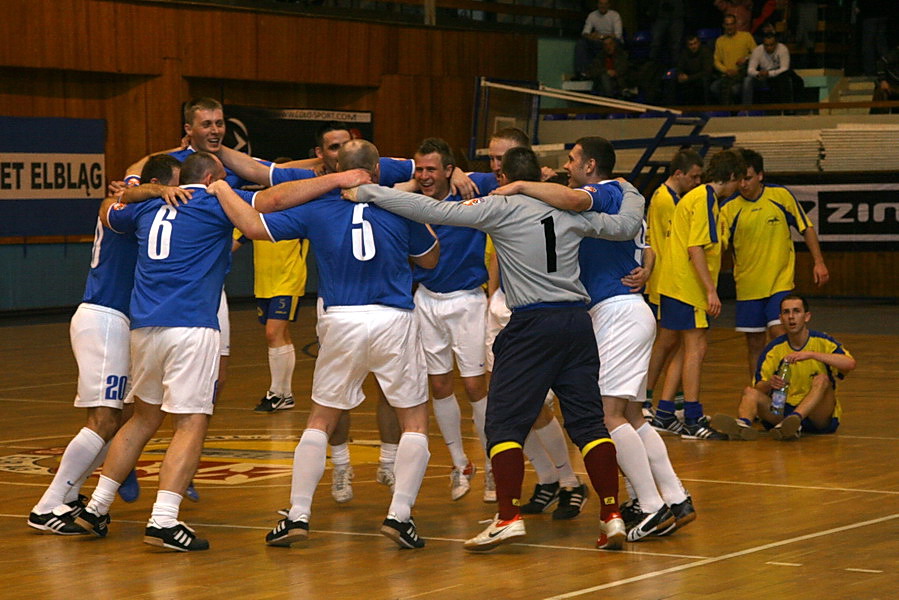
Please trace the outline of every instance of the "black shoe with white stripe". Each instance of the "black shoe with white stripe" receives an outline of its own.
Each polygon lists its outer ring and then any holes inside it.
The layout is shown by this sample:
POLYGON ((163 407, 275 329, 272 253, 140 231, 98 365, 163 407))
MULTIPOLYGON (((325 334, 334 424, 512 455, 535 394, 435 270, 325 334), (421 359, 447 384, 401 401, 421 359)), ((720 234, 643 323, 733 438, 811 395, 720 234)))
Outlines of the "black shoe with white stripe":
POLYGON ((105 537, 108 533, 108 526, 111 521, 110 514, 98 515, 85 508, 78 515, 75 519, 74 523, 84 529, 88 532, 98 537, 105 537))
POLYGON ((538 514, 546 512, 558 502, 559 496, 560 486, 558 482, 544 484, 536 484, 534 491, 528 502, 520 507, 520 512, 524 514, 538 514))
MULTIPOLYGON (((308 521, 302 520, 302 514, 299 520, 294 521, 286 518, 279 521, 272 531, 266 534, 266 543, 271 546, 288 547, 293 543, 307 540, 309 528, 308 521)), ((286 512, 289 514, 289 508, 286 512)), ((285 513, 285 517, 289 516, 285 513)))
POLYGON ((589 493, 589 489, 584 483, 578 486, 571 488, 562 488, 559 492, 559 503, 552 516, 553 520, 565 520, 572 519, 578 516, 587 500, 589 493))
POLYGON ((29 526, 42 531, 46 531, 60 535, 84 535, 88 533, 85 529, 75 524, 71 511, 58 515, 51 511, 50 513, 39 514, 31 512, 28 518, 27 523, 29 526))
POLYGON ((183 552, 205 550, 209 548, 209 541, 197 537, 194 530, 179 520, 176 526, 166 527, 158 527, 152 519, 145 530, 144 543, 183 552))
POLYGON ((644 538, 650 535, 665 531, 670 527, 676 523, 676 518, 667 505, 663 505, 659 510, 652 513, 644 513, 643 517, 639 523, 627 531, 627 540, 630 542, 635 542, 644 538))
POLYGON ((380 531, 381 533, 392 540, 402 549, 418 549, 425 547, 425 541, 418 536, 414 522, 411 517, 408 522, 401 522, 393 518, 389 517, 383 521, 380 531))

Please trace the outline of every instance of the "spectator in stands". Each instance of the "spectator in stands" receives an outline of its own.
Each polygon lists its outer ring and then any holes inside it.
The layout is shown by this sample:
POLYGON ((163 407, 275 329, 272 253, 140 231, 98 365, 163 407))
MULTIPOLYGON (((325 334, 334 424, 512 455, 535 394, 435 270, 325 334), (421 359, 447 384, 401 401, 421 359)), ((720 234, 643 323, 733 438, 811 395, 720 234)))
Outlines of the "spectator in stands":
POLYGON ((701 104, 706 105, 710 103, 710 88, 714 71, 712 52, 709 47, 702 44, 698 36, 694 33, 687 37, 686 44, 679 57, 677 64, 677 99, 682 104, 701 104))
POLYGON ((581 37, 575 45, 575 70, 578 77, 582 79, 586 79, 591 66, 597 56, 603 52, 602 39, 611 36, 623 43, 623 26, 620 14, 610 8, 612 0, 597 0, 597 10, 592 12, 588 15, 583 28, 581 37))
MULTIPOLYGON (((899 101, 899 45, 880 58, 877 62, 877 83, 874 92, 873 101, 899 101)), ((899 112, 894 108, 892 109, 872 109, 871 113, 899 112)))
POLYGON ((737 19, 733 14, 729 14, 724 17, 723 24, 724 33, 715 41, 714 66, 720 77, 712 85, 712 91, 718 98, 721 104, 732 104, 734 98, 740 91, 746 71, 748 60, 756 45, 752 35, 745 31, 737 31, 737 19))
POLYGON ((662 64, 667 67, 672 65, 677 58, 684 29, 685 9, 685 0, 649 0, 648 5, 648 13, 651 20, 651 37, 649 57, 651 61, 662 64), (669 50, 664 58, 662 52, 665 40, 669 50))
POLYGON ((760 90, 766 90, 770 92, 769 99, 775 103, 792 102, 792 83, 790 69, 790 53, 785 45, 777 41, 775 35, 767 34, 762 43, 755 48, 750 57, 746 76, 743 82, 742 103, 746 105, 751 104, 757 99, 755 91, 760 90))
POLYGON ((629 62, 627 53, 621 46, 615 37, 608 36, 602 40, 602 52, 594 61, 588 73, 590 78, 594 80, 594 90, 607 97, 631 96, 635 95, 635 91, 631 87, 629 75, 629 62))
POLYGON ((713 0, 713 4, 726 16, 731 14, 735 17, 736 31, 749 32, 752 25, 752 18, 753 0, 713 0))

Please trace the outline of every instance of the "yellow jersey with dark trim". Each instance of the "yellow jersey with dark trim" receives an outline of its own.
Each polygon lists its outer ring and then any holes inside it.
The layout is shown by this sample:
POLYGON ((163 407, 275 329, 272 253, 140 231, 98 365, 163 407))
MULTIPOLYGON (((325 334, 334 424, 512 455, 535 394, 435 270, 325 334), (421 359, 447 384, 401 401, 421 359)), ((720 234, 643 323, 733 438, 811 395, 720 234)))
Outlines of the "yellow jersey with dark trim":
POLYGON ((296 239, 276 242, 261 240, 253 240, 254 264, 254 295, 258 298, 270 298, 278 296, 304 296, 307 274, 306 258, 309 250, 309 241, 296 239))
POLYGON ((721 261, 721 249, 719 225, 719 209, 717 199, 711 185, 700 185, 689 192, 677 203, 672 219, 670 232, 660 275, 659 286, 660 293, 703 310, 708 310, 707 293, 693 265, 688 252, 688 247, 701 247, 705 255, 712 281, 717 284, 721 261))
POLYGON ((670 235, 671 224, 675 208, 680 199, 676 192, 663 183, 653 194, 650 200, 647 215, 647 222, 646 243, 652 249, 655 256, 654 268, 646 285, 646 293, 653 304, 659 305, 659 281, 661 274, 661 269, 670 235))
POLYGON ((766 184, 757 200, 749 200, 739 195, 726 202, 721 208, 721 219, 725 236, 725 244, 734 250, 734 272, 737 300, 749 300, 767 298, 779 292, 792 290, 794 286, 795 262, 795 251, 789 228, 794 227, 801 235, 811 225, 803 209, 790 191, 782 186, 766 184))
MULTIPOLYGON (((797 348, 792 347, 786 335, 780 336, 769 343, 760 356, 755 375, 755 382, 768 381, 777 371, 784 357, 794 352, 805 351, 829 354, 839 354, 851 357, 850 353, 836 340, 826 333, 810 330, 809 337, 804 346, 797 348)), ((818 360, 810 359, 790 364, 790 379, 787 397, 787 403, 797 406, 810 391, 813 378, 820 373, 826 373, 833 388, 836 389, 836 381, 845 377, 844 373, 818 360)), ((832 416, 839 418, 842 412, 838 397, 832 416)))

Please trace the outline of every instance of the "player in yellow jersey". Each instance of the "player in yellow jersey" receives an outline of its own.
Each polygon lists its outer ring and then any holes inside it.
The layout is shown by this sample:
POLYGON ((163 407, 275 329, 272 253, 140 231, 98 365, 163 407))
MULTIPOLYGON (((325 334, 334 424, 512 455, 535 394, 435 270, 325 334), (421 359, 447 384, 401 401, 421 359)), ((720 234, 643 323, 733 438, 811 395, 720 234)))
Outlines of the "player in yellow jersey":
MULTIPOLYGON (((683 149, 676 152, 668 168, 669 176, 651 197, 647 214, 647 228, 646 241, 648 245, 644 250, 643 271, 650 273, 645 289, 653 312, 658 319, 659 291, 659 279, 675 207, 682 197, 701 183, 703 158, 693 149, 683 149)), ((644 416, 651 419, 653 392, 667 360, 667 367, 664 387, 658 396, 660 405, 666 412, 675 412, 674 403, 678 395, 682 402, 682 393, 678 394, 683 361, 683 352, 680 346, 673 355, 663 356, 657 349, 652 353, 647 375, 647 397, 643 404, 644 416)), ((643 282, 639 280, 629 281, 624 282, 636 288, 643 282)), ((671 331, 661 331, 659 335, 676 335, 671 331)))
POLYGON ((772 341, 762 352, 755 375, 755 385, 745 387, 738 410, 739 419, 721 415, 714 415, 711 426, 724 432, 730 440, 755 440, 759 432, 751 426, 758 417, 775 440, 797 440, 802 432, 819 434, 834 433, 839 426, 842 409, 835 392, 836 380, 841 379, 856 367, 856 361, 839 342, 827 334, 809 329, 811 314, 806 299, 790 293, 781 300, 780 318, 786 333, 772 341), (771 411, 771 395, 774 390, 783 388, 785 381, 776 375, 782 362, 788 363, 790 371, 786 402, 781 415, 771 411))
POLYGON ((745 173, 745 162, 735 150, 726 150, 718 153, 710 159, 703 173, 704 184, 687 193, 676 206, 672 220, 671 231, 660 275, 660 325, 665 336, 660 335, 659 351, 668 355, 674 351, 679 340, 683 341, 684 353, 682 380, 685 398, 684 423, 679 428, 675 414, 660 409, 655 413, 654 424, 679 433, 686 439, 706 439, 724 436, 708 428, 699 399, 701 370, 707 346, 708 317, 716 318, 721 312, 721 303, 716 290, 721 254, 721 233, 718 220, 719 202, 733 194, 745 173))
POLYGON ((802 236, 814 261, 813 276, 817 286, 824 285, 830 278, 815 231, 797 200, 786 187, 765 183, 763 157, 757 152, 746 149, 739 149, 747 165, 747 171, 740 184, 740 194, 721 207, 721 217, 729 247, 733 249, 737 301, 736 310, 736 329, 746 334, 749 371, 751 376, 755 371, 759 355, 767 342, 785 333, 779 318, 780 300, 794 288, 795 252, 789 229, 794 227, 802 236))

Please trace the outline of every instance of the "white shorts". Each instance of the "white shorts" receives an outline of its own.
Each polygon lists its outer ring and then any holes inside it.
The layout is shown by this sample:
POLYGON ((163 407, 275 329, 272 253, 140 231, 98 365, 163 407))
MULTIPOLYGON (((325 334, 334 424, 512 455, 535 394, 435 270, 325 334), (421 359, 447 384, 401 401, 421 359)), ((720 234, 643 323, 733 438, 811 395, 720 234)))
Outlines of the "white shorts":
POLYGON ((395 407, 408 408, 427 402, 428 396, 425 363, 418 326, 412 311, 377 305, 359 306, 331 306, 318 318, 317 331, 320 346, 313 377, 312 400, 320 405, 345 410, 358 406, 365 399, 360 388, 369 371, 374 373, 389 403, 395 407))
POLYGON ((506 304, 505 295, 502 289, 498 288, 489 299, 486 320, 486 334, 485 338, 486 358, 485 362, 487 370, 492 372, 494 360, 492 347, 496 337, 501 330, 508 324, 511 316, 511 311, 506 304))
POLYGON ((175 414, 212 414, 214 406, 219 363, 220 333, 214 329, 202 327, 146 327, 133 330, 131 339, 133 386, 128 398, 135 397, 149 404, 161 405, 164 412, 175 414))
POLYGON ((651 310, 639 293, 611 297, 601 302, 590 309, 600 362, 599 383, 602 395, 620 397, 633 401, 642 398, 641 389, 644 385, 655 335, 656 322, 651 310))
POLYGON ((81 408, 93 408, 103 406, 121 410, 128 390, 130 363, 130 321, 123 313, 108 307, 83 302, 78 307, 70 322, 70 334, 71 344, 78 368, 78 382, 74 406, 81 408))
POLYGON ((414 297, 415 305, 414 313, 418 321, 429 375, 438 375, 452 372, 454 356, 462 377, 473 377, 485 374, 485 346, 487 298, 480 288, 447 293, 435 293, 419 285, 414 297))
POLYGON ((223 287, 218 312, 218 318, 220 330, 220 345, 219 352, 220 356, 230 356, 230 330, 229 309, 225 292, 223 287))

